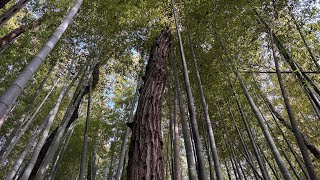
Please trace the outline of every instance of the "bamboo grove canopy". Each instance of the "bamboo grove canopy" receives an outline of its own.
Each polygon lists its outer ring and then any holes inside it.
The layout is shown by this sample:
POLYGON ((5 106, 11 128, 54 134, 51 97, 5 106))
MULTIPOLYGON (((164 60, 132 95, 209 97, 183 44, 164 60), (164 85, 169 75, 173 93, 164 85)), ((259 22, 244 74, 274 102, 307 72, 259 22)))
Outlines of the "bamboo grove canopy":
POLYGON ((274 0, 270 1, 254 0, 191 0, 187 1, 125 0, 42 0, 0 0, 0 179, 89 179, 172 180, 255 179, 298 179, 317 180, 320 176, 320 0, 274 0))

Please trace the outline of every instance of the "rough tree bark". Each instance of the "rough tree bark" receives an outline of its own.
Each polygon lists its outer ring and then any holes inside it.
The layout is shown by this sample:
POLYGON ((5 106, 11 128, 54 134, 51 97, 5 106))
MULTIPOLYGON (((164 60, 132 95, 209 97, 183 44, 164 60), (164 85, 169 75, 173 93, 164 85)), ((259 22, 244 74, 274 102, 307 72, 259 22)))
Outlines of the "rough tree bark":
POLYGON ((133 122, 128 124, 132 130, 132 135, 129 150, 129 157, 127 173, 127 179, 132 180, 141 180, 145 179, 156 180, 162 180, 164 177, 164 168, 162 154, 161 124, 162 100, 167 77, 167 62, 169 50, 171 43, 171 35, 170 30, 167 26, 161 33, 155 42, 151 50, 148 64, 146 67, 145 75, 143 78, 144 84, 140 91, 141 92, 138 103, 136 115, 133 122))

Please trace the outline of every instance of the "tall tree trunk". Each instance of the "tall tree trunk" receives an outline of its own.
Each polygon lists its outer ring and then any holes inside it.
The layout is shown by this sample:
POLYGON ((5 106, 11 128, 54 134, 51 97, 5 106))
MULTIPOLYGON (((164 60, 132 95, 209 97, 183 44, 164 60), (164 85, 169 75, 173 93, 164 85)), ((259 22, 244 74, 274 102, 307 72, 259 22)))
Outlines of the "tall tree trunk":
POLYGON ((238 161, 238 157, 235 153, 235 158, 236 162, 240 168, 242 175, 245 180, 248 179, 246 173, 243 168, 243 166, 239 160, 238 161))
POLYGON ((12 0, 0 0, 0 9, 2 9, 7 3, 11 1, 12 0))
POLYGON ((191 139, 192 150, 195 161, 196 169, 199 177, 199 169, 198 164, 196 151, 195 146, 193 135, 192 130, 191 123, 188 124, 189 126, 190 133, 189 131, 191 139))
MULTIPOLYGON (((231 152, 231 160, 234 170, 234 174, 235 172, 236 179, 242 180, 242 177, 239 170, 239 164, 235 153, 234 146, 231 140, 230 141, 230 137, 227 136, 228 132, 231 132, 227 130, 226 123, 223 121, 222 120, 223 126, 223 132, 226 134, 223 136, 227 144, 227 148, 228 146, 231 152)), ((218 114, 222 119, 222 113, 219 105, 217 101, 216 105, 218 110, 218 114)))
POLYGON ((270 148, 283 176, 284 180, 291 180, 292 178, 277 148, 272 137, 271 136, 263 120, 261 113, 259 112, 257 107, 248 90, 242 79, 236 66, 234 62, 221 39, 217 36, 219 35, 217 33, 216 36, 221 45, 221 46, 232 66, 233 71, 235 74, 240 84, 244 94, 245 95, 254 114, 257 120, 259 125, 263 132, 264 136, 265 137, 269 147, 270 148))
POLYGON ((215 178, 214 179, 215 175, 214 168, 214 164, 211 157, 210 150, 209 150, 210 148, 208 144, 208 142, 209 141, 205 140, 205 144, 207 159, 209 163, 210 175, 210 180, 214 180, 215 178))
MULTIPOLYGON (((169 137, 170 141, 167 143, 170 143, 170 155, 168 151, 168 156, 170 160, 168 162, 169 166, 170 174, 171 179, 174 179, 174 162, 175 164, 174 157, 173 147, 174 135, 173 122, 172 118, 168 117, 170 118, 169 123, 169 137)), ((169 113, 170 115, 170 112, 169 113)))
POLYGON ((194 67, 196 74, 197 86, 201 101, 202 109, 206 121, 208 134, 209 138, 209 142, 211 153, 213 158, 216 175, 216 176, 218 180, 223 180, 222 175, 220 167, 220 164, 217 151, 216 144, 214 136, 214 130, 213 132, 211 121, 209 116, 208 107, 207 103, 205 99, 204 92, 202 86, 200 75, 196 58, 193 46, 192 38, 191 37, 189 27, 187 27, 188 37, 191 51, 194 67))
POLYGON ((205 129, 205 124, 201 122, 201 130, 204 134, 204 145, 206 153, 207 159, 207 160, 209 163, 210 176, 210 180, 214 180, 215 179, 214 164, 214 163, 211 157, 210 148, 208 142, 208 136, 206 132, 208 132, 205 129))
POLYGON ((36 120, 36 117, 51 93, 49 94, 46 95, 46 96, 39 105, 36 110, 32 115, 31 117, 27 118, 26 123, 24 125, 16 135, 11 143, 7 148, 7 149, 4 154, 0 162, 0 164, 3 164, 5 160, 11 152, 13 149, 18 143, 21 138, 28 129, 31 123, 36 120))
MULTIPOLYGON (((245 142, 243 136, 238 127, 235 121, 235 117, 230 107, 231 107, 231 105, 227 103, 228 104, 228 108, 229 114, 230 114, 234 124, 235 124, 236 130, 240 138, 241 143, 245 152, 245 155, 243 155, 253 170, 253 173, 256 179, 258 179, 259 174, 257 173, 256 168, 254 165, 254 162, 249 151, 245 142)), ((238 109, 240 113, 242 121, 244 122, 248 135, 249 135, 250 142, 254 142, 254 141, 253 138, 250 138, 251 137, 253 137, 250 129, 247 120, 240 103, 237 98, 232 85, 230 81, 229 82, 230 86, 237 103, 238 109), (251 133, 251 136, 250 135, 251 133)), ((255 148, 256 147, 255 143, 253 143, 253 148, 255 148)), ((257 157, 257 159, 259 158, 261 157, 257 157)), ((225 99, 227 99, 226 96, 225 99)))
POLYGON ((312 162, 309 157, 306 146, 300 132, 295 116, 291 107, 291 104, 286 91, 280 71, 279 66, 278 59, 277 59, 274 47, 273 34, 272 28, 271 27, 269 31, 270 33, 271 45, 273 57, 277 74, 277 76, 280 88, 283 98, 286 109, 291 123, 292 129, 293 132, 297 141, 299 147, 306 166, 309 174, 310 178, 314 180, 317 180, 318 178, 314 169, 313 163, 312 162))
MULTIPOLYGON (((272 104, 267 98, 265 95, 264 95, 266 102, 268 105, 270 109, 270 110, 275 116, 288 130, 293 131, 291 124, 288 123, 286 119, 285 119, 277 112, 272 104)), ((320 150, 313 144, 309 141, 307 137, 304 133, 300 131, 300 133, 303 138, 304 142, 306 146, 309 150, 316 158, 320 159, 320 150)))
POLYGON ((171 43, 171 34, 169 28, 166 27, 157 39, 151 50, 147 67, 145 73, 144 82, 139 99, 136 115, 132 124, 130 124, 132 131, 132 135, 129 150, 129 159, 128 164, 127 179, 134 180, 147 179, 162 180, 164 177, 164 168, 162 156, 161 122, 162 100, 163 94, 165 87, 167 75, 167 61, 169 50, 171 43))
POLYGON ((314 110, 316 117, 317 115, 318 120, 320 120, 320 110, 317 106, 317 104, 320 104, 320 103, 315 103, 313 99, 304 87, 301 87, 301 88, 308 98, 314 110))
POLYGON ((25 32, 29 30, 33 29, 41 24, 48 16, 44 15, 43 17, 35 21, 25 25, 21 25, 21 26, 13 30, 6 35, 1 38, 0 39, 0 46, 5 46, 11 43, 18 37, 25 32))
POLYGON ((23 135, 28 129, 29 125, 37 118, 34 117, 36 117, 43 106, 53 91, 53 90, 59 81, 59 79, 54 86, 54 88, 47 94, 39 105, 36 110, 32 115, 31 117, 26 120, 27 121, 14 138, 10 145, 9 145, 2 158, 0 162, 0 164, 3 164, 5 160, 11 152, 13 149, 17 144, 23 135))
MULTIPOLYGON (((86 159, 87 161, 87 154, 88 140, 88 136, 90 116, 91 98, 91 84, 89 84, 88 100, 87 111, 86 123, 85 125, 84 136, 82 152, 80 167, 79 180, 83 180, 84 179, 85 163, 86 159)), ((88 170, 89 172, 89 169, 88 170)))
POLYGON ((175 86, 177 93, 178 101, 179 105, 180 115, 182 127, 182 132, 184 140, 185 147, 187 160, 188 171, 189 179, 192 180, 197 180, 197 173, 196 169, 195 158, 193 154, 191 138, 189 127, 186 116, 185 111, 183 97, 180 85, 180 83, 177 70, 176 59, 175 52, 173 52, 172 63, 174 75, 175 82, 175 86))
MULTIPOLYGON (((166 156, 164 160, 165 164, 164 163, 165 171, 165 178, 163 179, 168 180, 169 180, 169 175, 171 171, 172 167, 170 166, 170 162, 174 160, 172 160, 172 155, 170 158, 169 152, 169 148, 170 150, 169 146, 172 146, 172 141, 170 141, 171 134, 172 134, 170 129, 168 133, 166 133, 166 135, 167 137, 165 142, 166 146, 166 156)), ((171 126, 172 122, 170 122, 169 123, 169 129, 173 128, 171 126)), ((171 119, 169 120, 171 121, 171 119)))
POLYGON ((55 31, 52 36, 40 51, 35 57, 28 65, 18 76, 14 82, 12 84, 4 93, 0 98, 0 127, 1 127, 5 120, 7 115, 16 99, 24 88, 33 75, 37 70, 43 62, 54 47, 63 34, 67 28, 80 7, 81 3, 82 5, 83 0, 77 0, 75 4, 71 10, 69 12, 58 28, 55 31))
MULTIPOLYGON (((305 168, 305 167, 296 153, 292 146, 289 142, 283 131, 276 120, 276 119, 273 114, 272 114, 272 118, 276 124, 281 133, 281 134, 284 139, 286 143, 289 148, 290 151, 293 155, 299 166, 304 174, 306 178, 307 179, 309 180, 310 179, 308 174, 305 168)), ((272 113, 271 111, 270 111, 269 109, 270 113, 272 113)))
POLYGON ((37 129, 29 141, 27 145, 24 149, 22 153, 20 155, 18 159, 15 163, 14 166, 10 172, 8 173, 7 178, 8 180, 12 180, 16 175, 16 174, 19 169, 25 158, 28 154, 32 148, 34 146, 37 139, 40 134, 47 123, 47 122, 45 119, 43 122, 37 129))
POLYGON ((290 159, 287 155, 287 154, 280 145, 280 149, 282 153, 289 165, 294 174, 298 180, 300 180, 301 179, 295 168, 295 167, 292 163, 290 159))
POLYGON ((208 180, 208 177, 206 172, 204 159, 203 150, 199 133, 197 121, 193 95, 192 94, 190 82, 188 73, 188 69, 185 56, 182 42, 182 38, 180 33, 180 29, 178 23, 177 15, 173 0, 172 1, 172 5, 175 22, 175 25, 178 36, 180 48, 180 52, 183 66, 183 73, 185 82, 185 86, 187 94, 188 104, 188 108, 190 117, 191 127, 192 127, 193 139, 195 144, 196 156, 198 167, 199 176, 198 176, 200 180, 208 180))
POLYGON ((307 172, 305 167, 296 153, 292 146, 289 142, 283 131, 276 120, 273 114, 272 115, 273 119, 275 122, 282 135, 282 136, 284 139, 287 145, 288 146, 290 151, 293 155, 299 166, 303 172, 306 178, 309 179, 310 179, 310 178, 307 172))
POLYGON ((0 17, 0 28, 9 20, 18 12, 31 0, 20 0, 19 2, 12 7, 1 16, 0 17))

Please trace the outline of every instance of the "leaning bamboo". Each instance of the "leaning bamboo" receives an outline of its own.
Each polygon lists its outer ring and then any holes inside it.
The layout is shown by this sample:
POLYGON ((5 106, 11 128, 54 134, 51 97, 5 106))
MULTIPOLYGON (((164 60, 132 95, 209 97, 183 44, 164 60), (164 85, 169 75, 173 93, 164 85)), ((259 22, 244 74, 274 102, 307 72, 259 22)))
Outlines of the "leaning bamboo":
POLYGON ((2 126, 5 120, 8 113, 13 105, 13 104, 35 72, 37 71, 40 66, 45 60, 48 55, 55 46, 58 41, 66 30, 74 16, 75 16, 83 1, 84 0, 77 0, 75 4, 64 19, 60 25, 55 31, 51 37, 48 41, 43 47, 40 51, 28 65, 18 76, 16 79, 0 98, 0 127, 2 126))

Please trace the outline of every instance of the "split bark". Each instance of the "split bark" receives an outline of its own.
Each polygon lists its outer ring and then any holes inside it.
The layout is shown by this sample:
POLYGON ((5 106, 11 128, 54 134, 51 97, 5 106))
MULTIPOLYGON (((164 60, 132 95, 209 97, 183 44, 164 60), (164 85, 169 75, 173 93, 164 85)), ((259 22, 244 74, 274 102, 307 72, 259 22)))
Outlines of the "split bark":
POLYGON ((138 180, 145 179, 162 180, 164 177, 164 168, 162 154, 161 124, 162 100, 167 77, 167 61, 169 50, 171 43, 171 36, 170 29, 166 27, 161 33, 155 42, 151 50, 149 59, 144 78, 144 84, 140 91, 140 95, 136 115, 133 122, 128 124, 132 130, 132 135, 129 150, 129 157, 127 173, 127 180, 138 180))

